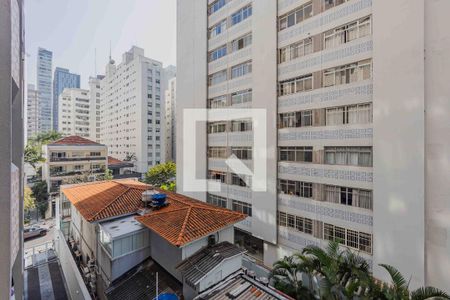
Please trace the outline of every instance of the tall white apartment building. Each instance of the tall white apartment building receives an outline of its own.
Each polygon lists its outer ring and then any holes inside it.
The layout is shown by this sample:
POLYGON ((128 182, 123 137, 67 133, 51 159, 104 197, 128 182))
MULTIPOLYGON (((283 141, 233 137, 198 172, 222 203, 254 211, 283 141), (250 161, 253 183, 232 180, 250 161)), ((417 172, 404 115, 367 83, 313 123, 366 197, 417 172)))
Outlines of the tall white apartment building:
POLYGON ((136 171, 144 174, 149 168, 162 162, 164 157, 164 145, 162 127, 164 116, 163 106, 164 102, 164 83, 165 76, 162 63, 144 56, 144 49, 134 46, 129 51, 123 54, 121 63, 117 65, 111 59, 106 68, 105 76, 101 81, 101 112, 100 141, 108 146, 109 154, 122 160, 131 158, 135 165, 136 171))
POLYGON ((91 136, 91 123, 92 121, 90 115, 92 109, 89 90, 74 88, 65 88, 59 97, 59 105, 58 107, 59 111, 58 128, 61 133, 65 135, 85 137, 87 138, 91 136))
POLYGON ((37 134, 38 132, 38 92, 35 88, 35 85, 31 84, 28 84, 27 87, 27 120, 26 124, 27 130, 27 136, 28 138, 33 136, 37 134))
POLYGON ((175 116, 176 102, 176 78, 173 78, 168 81, 168 86, 165 92, 165 144, 165 161, 174 161, 175 163, 176 157, 176 120, 175 116))
POLYGON ((47 132, 52 130, 52 56, 53 56, 51 51, 39 47, 37 57, 37 70, 36 83, 37 89, 39 93, 38 110, 38 128, 39 132, 47 132))
POLYGON ((89 77, 90 107, 89 113, 90 125, 89 123, 90 129, 90 140, 94 141, 98 143, 100 142, 101 135, 100 134, 101 114, 100 116, 101 110, 101 87, 100 83, 104 76, 102 75, 98 75, 95 77, 89 77))
POLYGON ((326 246, 329 240, 340 240, 343 245, 357 251, 371 263, 375 277, 387 281, 389 275, 377 265, 383 263, 394 265, 407 277, 411 276, 411 286, 432 285, 448 291, 450 263, 450 187, 447 183, 450 173, 450 136, 448 117, 450 113, 448 78, 450 74, 450 32, 439 30, 449 26, 445 11, 450 11, 450 2, 443 0, 430 1, 416 0, 215 0, 179 0, 177 31, 177 191, 215 204, 248 213, 249 217, 236 227, 237 242, 249 247, 256 256, 269 266, 276 260, 310 245, 326 246), (259 149, 253 149, 253 125, 250 119, 235 119, 197 124, 197 132, 183 137, 183 110, 189 108, 265 108, 267 123, 266 192, 251 191, 251 179, 234 174, 224 161, 233 153, 251 167, 259 149), (185 141, 195 138, 196 172, 198 179, 206 178, 222 183, 220 192, 193 191, 183 184, 183 162, 195 157, 183 157, 185 141))

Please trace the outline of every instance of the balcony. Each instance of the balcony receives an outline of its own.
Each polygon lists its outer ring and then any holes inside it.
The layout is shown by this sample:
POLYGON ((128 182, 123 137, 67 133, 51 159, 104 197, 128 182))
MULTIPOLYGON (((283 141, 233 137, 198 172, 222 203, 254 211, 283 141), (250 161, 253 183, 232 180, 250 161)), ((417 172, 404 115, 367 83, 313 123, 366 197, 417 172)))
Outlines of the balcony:
POLYGON ((93 156, 91 157, 52 157, 50 158, 50 162, 69 162, 86 161, 93 161, 102 160, 106 160, 106 157, 103 157, 93 156))
POLYGON ((251 189, 247 187, 243 187, 219 182, 220 190, 218 191, 214 191, 212 186, 216 184, 216 182, 210 180, 209 182, 208 180, 208 192, 212 194, 244 202, 251 203, 252 198, 253 194, 251 189))
POLYGON ((251 73, 237 78, 236 78, 228 80, 219 84, 208 87, 208 97, 211 98, 217 97, 226 94, 228 94, 242 90, 249 89, 251 88, 252 82, 252 77, 251 73))
POLYGON ((251 31, 252 27, 252 16, 228 28, 222 33, 208 40, 208 51, 215 49, 226 43, 230 42, 251 31))
POLYGON ((244 147, 245 146, 253 146, 253 131, 246 131, 244 132, 230 132, 214 133, 208 134, 208 146, 236 146, 236 147, 240 146, 244 147))
MULTIPOLYGON (((208 161, 208 169, 213 170, 221 171, 225 171, 225 172, 229 171, 229 168, 225 161, 228 159, 222 158, 209 158, 208 161)), ((253 161, 251 160, 239 160, 242 162, 251 170, 253 170, 253 161)))
POLYGON ((251 46, 247 46, 247 47, 232 53, 228 54, 221 58, 211 62, 208 65, 208 75, 213 74, 222 70, 228 67, 229 66, 237 65, 251 59, 252 52, 252 48, 251 46))
POLYGON ((90 175, 101 174, 105 172, 105 169, 96 169, 92 170, 84 170, 74 171, 76 170, 68 171, 63 170, 61 171, 56 171, 50 170, 50 177, 63 177, 70 176, 83 175, 85 174, 90 175))

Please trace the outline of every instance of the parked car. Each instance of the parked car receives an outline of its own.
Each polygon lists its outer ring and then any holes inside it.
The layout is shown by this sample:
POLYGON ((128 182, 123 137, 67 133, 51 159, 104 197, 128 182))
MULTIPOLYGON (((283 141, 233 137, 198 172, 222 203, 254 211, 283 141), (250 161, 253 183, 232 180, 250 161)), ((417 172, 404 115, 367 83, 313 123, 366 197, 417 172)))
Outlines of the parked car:
POLYGON ((32 227, 25 228, 23 233, 24 239, 26 239, 38 236, 43 236, 47 234, 47 229, 39 227, 40 226, 30 226, 32 227))

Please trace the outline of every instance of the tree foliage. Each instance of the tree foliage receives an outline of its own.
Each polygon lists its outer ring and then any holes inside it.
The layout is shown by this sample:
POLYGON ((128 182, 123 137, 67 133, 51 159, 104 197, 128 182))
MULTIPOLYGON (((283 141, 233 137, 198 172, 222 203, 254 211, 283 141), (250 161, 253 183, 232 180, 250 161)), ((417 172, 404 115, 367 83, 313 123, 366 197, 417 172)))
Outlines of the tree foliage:
POLYGON ((171 162, 161 164, 157 165, 149 169, 145 176, 144 181, 149 184, 159 187, 163 185, 170 186, 170 182, 174 182, 176 174, 176 167, 175 163, 171 162))
POLYGON ((40 133, 28 139, 28 142, 24 150, 24 159, 25 163, 29 163, 37 172, 37 165, 45 160, 42 155, 42 145, 45 145, 59 139, 63 136, 61 133, 54 131, 40 133))
POLYGON ((34 208, 35 208, 35 199, 32 190, 27 186, 25 186, 24 189, 24 209, 26 210, 30 210, 34 208))
POLYGON ((48 205, 48 201, 49 195, 47 189, 47 185, 46 181, 39 181, 33 185, 31 189, 35 200, 35 205, 40 213, 41 217, 45 217, 45 212, 47 211, 48 205))
POLYGON ((46 160, 42 157, 42 153, 41 149, 39 149, 37 145, 29 144, 27 144, 24 151, 24 159, 25 163, 29 163, 36 171, 37 164, 41 162, 43 162, 46 160))
POLYGON ((55 131, 48 131, 50 132, 45 132, 39 133, 29 139, 29 143, 32 144, 42 146, 57 140, 63 137, 63 134, 59 132, 55 131))

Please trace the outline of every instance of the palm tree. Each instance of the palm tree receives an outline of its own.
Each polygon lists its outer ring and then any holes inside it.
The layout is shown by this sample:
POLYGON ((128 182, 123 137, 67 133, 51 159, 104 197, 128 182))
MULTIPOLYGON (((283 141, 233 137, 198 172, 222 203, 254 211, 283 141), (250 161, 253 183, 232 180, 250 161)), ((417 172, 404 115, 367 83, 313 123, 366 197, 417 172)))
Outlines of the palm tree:
POLYGON ((389 274, 391 278, 391 286, 382 288, 382 292, 387 300, 397 300, 409 299, 414 300, 437 299, 450 299, 450 296, 443 291, 433 287, 423 287, 410 292, 409 287, 409 283, 399 271, 395 267, 385 264, 380 264, 389 274))

